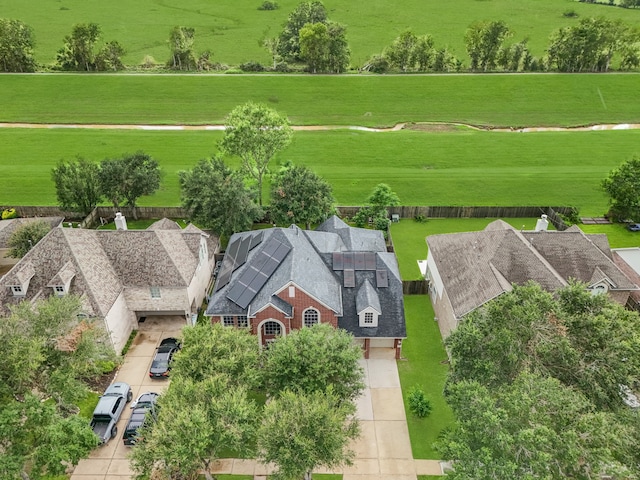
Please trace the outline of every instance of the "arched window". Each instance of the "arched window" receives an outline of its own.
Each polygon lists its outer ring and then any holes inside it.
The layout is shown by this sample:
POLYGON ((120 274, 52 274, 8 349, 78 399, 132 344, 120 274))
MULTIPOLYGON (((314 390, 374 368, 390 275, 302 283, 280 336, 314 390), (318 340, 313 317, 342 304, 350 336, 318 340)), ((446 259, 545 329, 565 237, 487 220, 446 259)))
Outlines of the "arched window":
POLYGON ((319 313, 316 309, 310 308, 306 310, 305 310, 303 314, 303 325, 306 327, 310 327, 314 325, 319 323, 319 313))
POLYGON ((276 336, 281 335, 281 328, 279 323, 274 321, 267 321, 263 326, 264 335, 272 336, 276 336))

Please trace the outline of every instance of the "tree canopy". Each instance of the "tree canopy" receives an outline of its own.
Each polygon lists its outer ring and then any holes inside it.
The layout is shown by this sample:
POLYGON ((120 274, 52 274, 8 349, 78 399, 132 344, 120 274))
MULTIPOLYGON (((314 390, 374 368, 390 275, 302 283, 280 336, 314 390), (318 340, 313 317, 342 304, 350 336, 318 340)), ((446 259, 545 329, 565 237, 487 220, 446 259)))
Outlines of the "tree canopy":
POLYGON ((102 199, 100 188, 100 166, 95 162, 80 157, 71 161, 60 161, 57 166, 52 169, 52 179, 55 183, 56 193, 59 205, 62 209, 78 213, 84 216, 88 215, 100 202, 102 199))
POLYGON ((189 211, 192 220, 223 235, 229 236, 236 232, 248 230, 254 222, 260 219, 265 214, 255 202, 256 193, 245 186, 242 176, 228 167, 220 157, 209 159, 201 159, 192 170, 179 172, 182 206, 189 211))
POLYGON ((639 454, 632 441, 640 436, 639 422, 629 421, 630 410, 623 398, 623 388, 637 386, 640 372, 640 333, 637 328, 639 314, 627 310, 604 294, 596 294, 587 290, 585 284, 573 283, 553 294, 530 282, 502 295, 467 316, 445 342, 451 356, 451 372, 444 392, 458 419, 457 425, 439 443, 439 450, 447 457, 455 460, 452 478, 591 478, 590 474, 623 474, 622 478, 637 478, 639 454))
POLYGON ((275 175, 271 183, 271 198, 269 210, 272 222, 282 225, 289 225, 293 223, 305 223, 308 230, 312 223, 320 223, 327 219, 334 211, 334 200, 330 184, 316 174, 306 166, 288 165, 275 175))
POLYGON ((366 205, 360 209, 353 219, 357 226, 362 227, 366 226, 370 220, 373 223, 376 229, 386 230, 390 222, 389 217, 388 207, 400 205, 400 201, 396 193, 392 191, 389 185, 380 182, 373 190, 366 201, 366 205))
POLYGON ((123 47, 116 41, 111 41, 106 44, 96 53, 95 49, 99 39, 101 38, 101 29, 99 25, 95 23, 81 23, 73 26, 71 34, 65 37, 63 47, 57 51, 57 64, 62 70, 77 71, 118 70, 124 67, 120 58, 125 52, 123 47))
POLYGON ((300 41, 300 30, 307 24, 323 24, 327 22, 327 15, 326 10, 322 2, 318 1, 300 2, 297 7, 290 13, 281 33, 279 37, 278 48, 279 55, 289 61, 298 61, 302 60, 301 56, 300 41))
POLYGON ((44 221, 33 221, 25 224, 16 229, 11 235, 8 241, 8 245, 10 249, 7 255, 8 257, 21 258, 43 238, 51 229, 50 225, 44 221))
POLYGON ((512 33, 504 21, 488 21, 486 22, 476 22, 469 27, 465 35, 465 42, 468 54, 471 60, 470 68, 473 70, 490 71, 495 69, 498 56, 504 42, 512 33))
POLYGON ((100 185, 101 193, 113 203, 114 208, 118 209, 123 201, 126 206, 131 207, 134 219, 137 219, 136 205, 138 200, 141 196, 152 195, 160 188, 161 173, 158 162, 150 156, 141 151, 132 154, 126 154, 119 158, 105 159, 100 162, 100 185))
POLYGON ((618 167, 609 172, 608 176, 602 181, 602 187, 610 197, 611 213, 617 220, 630 219, 636 221, 640 221, 640 157, 636 157, 624 162, 618 167))
POLYGON ((244 173, 257 182, 259 204, 262 205, 262 190, 263 178, 268 172, 269 163, 275 155, 290 144, 293 132, 287 119, 265 105, 248 102, 235 108, 226 118, 224 135, 220 145, 224 153, 240 157, 244 173))
POLYGON ((351 335, 341 329, 325 324, 318 324, 293 331, 272 344, 266 355, 264 368, 268 375, 264 375, 267 393, 274 396, 285 390, 299 391, 309 394, 315 392, 326 392, 330 386, 334 394, 340 401, 352 401, 359 396, 364 387, 362 369, 358 362, 361 357, 361 349, 353 343, 351 335), (296 358, 295 363, 290 360, 296 358))
POLYGON ((31 27, 18 20, 0 18, 0 72, 33 72, 36 68, 36 64, 33 54, 35 43, 33 31, 31 27))

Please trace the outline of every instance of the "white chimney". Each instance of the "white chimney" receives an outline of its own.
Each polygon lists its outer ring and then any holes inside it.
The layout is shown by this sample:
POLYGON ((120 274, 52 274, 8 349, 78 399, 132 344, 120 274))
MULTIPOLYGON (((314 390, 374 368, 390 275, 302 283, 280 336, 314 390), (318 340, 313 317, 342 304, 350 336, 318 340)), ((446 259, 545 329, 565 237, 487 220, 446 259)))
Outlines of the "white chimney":
POLYGON ((126 221, 125 216, 122 215, 121 212, 117 212, 114 221, 116 226, 116 230, 127 230, 127 225, 126 221))
POLYGON ((547 231, 549 222, 548 222, 546 214, 542 214, 540 219, 538 219, 536 224, 535 231, 547 231))

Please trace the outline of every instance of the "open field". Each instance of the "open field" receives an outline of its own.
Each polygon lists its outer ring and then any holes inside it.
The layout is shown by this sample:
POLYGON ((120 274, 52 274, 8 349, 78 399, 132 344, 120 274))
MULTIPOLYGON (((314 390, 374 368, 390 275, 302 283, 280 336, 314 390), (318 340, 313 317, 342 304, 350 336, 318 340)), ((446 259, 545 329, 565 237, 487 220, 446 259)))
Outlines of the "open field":
MULTIPOLYGON (((151 55, 162 64, 168 57, 167 39, 171 28, 177 24, 196 28, 196 51, 212 50, 215 61, 232 64, 253 60, 269 63, 269 55, 257 43, 267 30, 269 35, 276 35, 290 12, 300 0, 278 0, 281 9, 273 11, 258 11, 263 0, 183 0, 177 3, 166 0, 112 0, 108 2, 87 2, 83 0, 44 0, 14 1, 0 1, 3 17, 20 19, 34 28, 37 43, 36 56, 38 61, 47 64, 52 63, 65 35, 69 34, 73 24, 92 22, 102 25, 104 40, 117 40, 127 49, 126 64, 140 64, 145 55, 151 55)), ((476 20, 504 20, 514 32, 514 42, 527 38, 534 55, 541 56, 551 32, 562 26, 575 24, 579 18, 602 15, 612 18, 620 18, 632 24, 640 24, 640 11, 574 2, 570 0, 531 0, 527 1, 499 0, 486 1, 468 0, 447 1, 433 0, 404 0, 400 3, 381 0, 323 0, 331 19, 347 25, 347 35, 352 51, 352 65, 360 66, 374 53, 378 53, 406 28, 411 28, 418 34, 432 33, 438 47, 449 46, 460 58, 466 58, 463 37, 467 27, 476 20), (566 10, 573 10, 579 15, 578 19, 562 17, 566 10)))
POLYGON ((355 125, 382 126, 405 122, 454 122, 488 126, 570 126, 603 123, 640 123, 640 99, 633 95, 640 83, 640 74, 533 74, 372 76, 368 75, 334 76, 308 76, 158 75, 154 76, 77 74, 34 75, 0 75, 0 122, 142 124, 203 124, 222 123, 226 115, 236 106, 249 100, 265 103, 289 117, 293 125, 355 125))
MULTIPOLYGON (((607 199, 599 187, 600 181, 611 169, 640 152, 640 131, 619 131, 556 133, 508 133, 461 130, 439 133, 403 131, 390 133, 371 133, 343 130, 319 132, 297 132, 291 145, 271 165, 275 169, 284 159, 309 166, 332 184, 339 205, 360 205, 378 182, 385 181, 396 191, 403 205, 568 205, 580 207, 582 215, 599 216, 607 210, 607 199)), ((0 205, 56 205, 56 196, 49 172, 60 158, 71 159, 77 155, 96 160, 138 150, 147 152, 159 161, 164 173, 161 190, 152 197, 142 199, 140 205, 176 205, 180 204, 177 171, 191 168, 198 160, 214 152, 222 132, 189 131, 179 132, 161 131, 0 129, 0 156, 3 166, 0 178, 0 205)), ((238 162, 230 158, 229 165, 238 166, 238 162)))

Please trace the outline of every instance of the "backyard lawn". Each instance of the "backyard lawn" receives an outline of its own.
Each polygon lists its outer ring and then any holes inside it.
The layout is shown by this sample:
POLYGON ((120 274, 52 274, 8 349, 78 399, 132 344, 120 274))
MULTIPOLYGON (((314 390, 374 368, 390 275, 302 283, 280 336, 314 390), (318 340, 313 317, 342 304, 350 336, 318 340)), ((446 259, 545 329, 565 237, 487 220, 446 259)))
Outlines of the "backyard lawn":
POLYGON ((439 454, 431 447, 442 430, 453 425, 454 417, 443 396, 443 389, 448 369, 447 357, 442 342, 438 326, 434 319, 434 315, 429 296, 425 295, 404 296, 407 331, 407 339, 403 341, 402 354, 406 360, 398 361, 398 369, 404 398, 413 456, 417 459, 439 459, 439 454), (407 401, 408 392, 416 385, 421 386, 432 406, 432 413, 424 419, 417 418, 410 412, 407 401))

